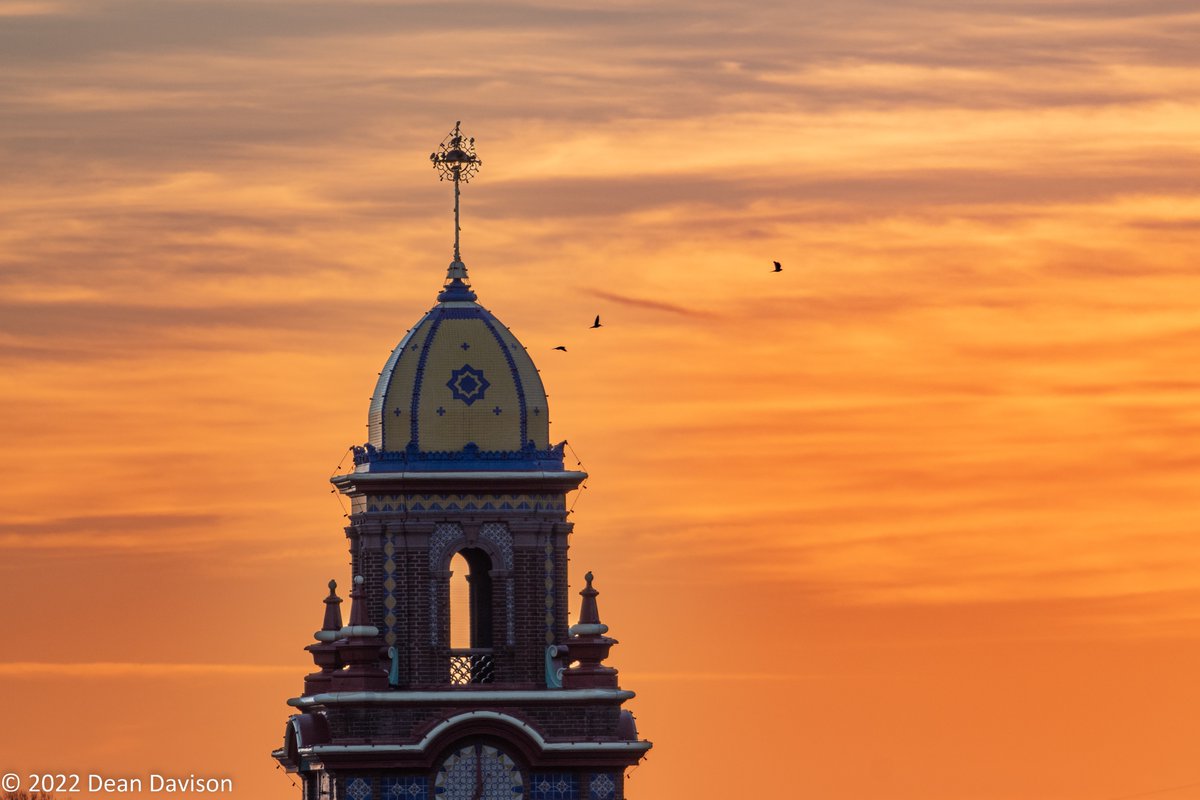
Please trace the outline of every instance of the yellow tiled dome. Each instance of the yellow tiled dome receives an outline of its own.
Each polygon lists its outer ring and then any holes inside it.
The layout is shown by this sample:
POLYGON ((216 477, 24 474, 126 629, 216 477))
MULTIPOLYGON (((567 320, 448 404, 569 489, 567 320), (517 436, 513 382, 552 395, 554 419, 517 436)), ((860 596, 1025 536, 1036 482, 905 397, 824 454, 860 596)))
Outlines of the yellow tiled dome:
POLYGON ((435 304, 400 341, 383 368, 371 401, 368 444, 361 454, 372 470, 407 467, 387 467, 385 463, 420 462, 423 468, 546 468, 550 459, 561 469, 561 451, 549 444, 547 397, 540 377, 524 346, 496 317, 479 305, 466 279, 466 267, 456 260, 450 267, 448 281, 435 304))

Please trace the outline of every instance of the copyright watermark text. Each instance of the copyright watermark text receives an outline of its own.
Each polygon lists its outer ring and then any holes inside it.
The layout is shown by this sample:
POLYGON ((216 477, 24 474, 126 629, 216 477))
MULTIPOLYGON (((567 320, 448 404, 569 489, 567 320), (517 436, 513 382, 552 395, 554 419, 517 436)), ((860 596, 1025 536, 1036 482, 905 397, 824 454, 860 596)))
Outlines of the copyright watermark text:
POLYGON ((182 775, 168 775, 149 773, 143 776, 108 776, 92 773, 32 773, 24 775, 9 771, 0 777, 0 791, 15 793, 22 790, 32 793, 62 793, 66 794, 86 792, 90 795, 117 795, 143 792, 162 795, 183 794, 227 794, 233 792, 233 780, 227 777, 198 776, 194 774, 182 775))

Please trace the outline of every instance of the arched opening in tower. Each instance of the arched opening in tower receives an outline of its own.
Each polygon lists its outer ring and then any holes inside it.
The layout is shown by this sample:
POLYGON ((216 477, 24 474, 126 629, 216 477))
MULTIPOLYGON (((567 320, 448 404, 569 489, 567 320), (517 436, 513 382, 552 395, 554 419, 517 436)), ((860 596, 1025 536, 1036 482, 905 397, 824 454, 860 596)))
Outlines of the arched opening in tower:
POLYGON ((491 576, 492 562, 486 552, 477 548, 464 548, 452 557, 450 564, 449 609, 449 640, 451 651, 451 679, 453 683, 468 683, 491 682, 493 678, 493 580, 491 576))

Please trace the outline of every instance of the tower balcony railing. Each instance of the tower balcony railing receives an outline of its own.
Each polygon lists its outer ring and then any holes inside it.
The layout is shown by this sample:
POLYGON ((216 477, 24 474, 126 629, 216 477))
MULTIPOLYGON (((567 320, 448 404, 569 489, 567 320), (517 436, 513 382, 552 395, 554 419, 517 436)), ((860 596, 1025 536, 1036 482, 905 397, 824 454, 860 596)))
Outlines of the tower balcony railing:
POLYGON ((450 684, 458 686, 491 683, 495 681, 495 664, 493 650, 489 648, 464 648, 450 650, 449 663, 450 684))

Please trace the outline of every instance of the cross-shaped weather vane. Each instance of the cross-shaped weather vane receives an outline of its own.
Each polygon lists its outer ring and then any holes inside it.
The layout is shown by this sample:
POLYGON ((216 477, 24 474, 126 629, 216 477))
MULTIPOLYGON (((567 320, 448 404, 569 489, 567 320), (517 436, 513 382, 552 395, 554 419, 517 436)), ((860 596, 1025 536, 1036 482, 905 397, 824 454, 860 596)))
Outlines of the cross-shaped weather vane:
POLYGON ((461 262, 460 245, 460 183, 467 183, 479 170, 482 164, 474 150, 474 138, 465 138, 460 129, 461 121, 457 121, 455 127, 440 144, 438 150, 430 154, 430 159, 441 180, 452 180, 454 184, 454 208, 455 224, 454 247, 454 262, 461 262))

